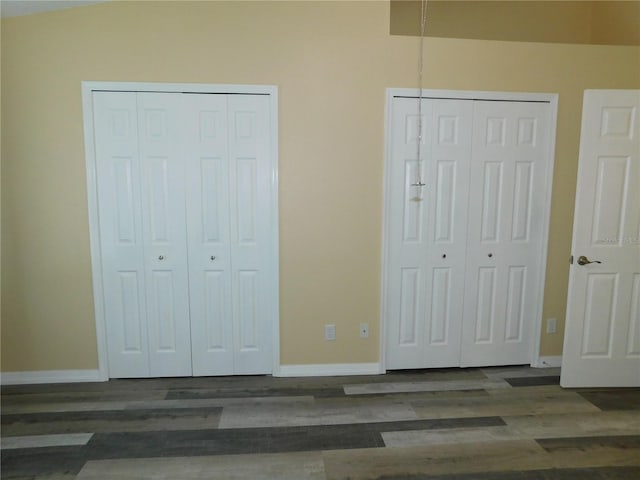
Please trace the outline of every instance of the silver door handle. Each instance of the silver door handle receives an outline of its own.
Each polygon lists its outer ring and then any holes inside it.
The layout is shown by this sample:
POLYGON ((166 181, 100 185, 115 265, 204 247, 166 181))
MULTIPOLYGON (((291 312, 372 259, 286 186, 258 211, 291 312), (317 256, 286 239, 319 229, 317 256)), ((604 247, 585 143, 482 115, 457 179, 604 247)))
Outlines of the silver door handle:
POLYGON ((582 266, 587 265, 592 263, 596 263, 600 264, 603 262, 599 261, 591 261, 585 256, 580 256, 578 259, 577 263, 582 266))
POLYGON ((162 260, 160 261, 164 260, 165 257, 162 255, 161 254, 158 258, 158 260, 162 260))

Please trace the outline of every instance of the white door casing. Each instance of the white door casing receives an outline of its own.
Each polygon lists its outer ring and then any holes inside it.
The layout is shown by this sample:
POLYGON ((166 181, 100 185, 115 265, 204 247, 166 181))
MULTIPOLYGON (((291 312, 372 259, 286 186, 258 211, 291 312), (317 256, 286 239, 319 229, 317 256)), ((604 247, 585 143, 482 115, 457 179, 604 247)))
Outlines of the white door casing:
POLYGON ((508 94, 485 92, 424 91, 422 105, 424 131, 422 137, 423 195, 416 197, 406 170, 417 168, 416 149, 417 100, 415 90, 389 89, 387 99, 387 155, 385 181, 385 231, 383 263, 382 326, 385 334, 381 348, 385 368, 414 368, 522 363, 535 362, 539 343, 553 164, 555 117, 557 96, 541 94, 508 94))
POLYGON ((561 379, 562 387, 640 387, 640 90, 586 90, 584 96, 572 250, 573 261, 570 267, 569 286, 561 379), (590 261, 602 263, 580 264, 579 259, 582 255, 590 261))
POLYGON ((112 83, 83 82, 90 231, 100 375, 103 380, 115 376, 202 375, 279 372, 277 197, 277 91, 274 87, 112 83), (116 129, 122 138, 106 153, 115 157, 114 168, 99 161, 106 142, 94 133, 94 128, 116 129), (115 323, 108 322, 110 313, 124 320, 123 312, 128 315, 119 345, 112 339, 115 323), (124 251, 130 252, 131 264, 121 266, 109 277, 110 259, 124 251), (112 118, 99 112, 103 95, 116 114, 112 118), (113 204, 114 215, 99 214, 100 205, 113 204), (127 350, 118 367, 110 359, 127 350), (103 242, 105 237, 124 238, 125 242, 103 242), (156 318, 151 323, 143 321, 150 313, 156 318), (174 360, 162 363, 174 349, 174 360), (173 135, 178 142, 165 141, 173 135), (231 322, 220 321, 219 314, 231 322))

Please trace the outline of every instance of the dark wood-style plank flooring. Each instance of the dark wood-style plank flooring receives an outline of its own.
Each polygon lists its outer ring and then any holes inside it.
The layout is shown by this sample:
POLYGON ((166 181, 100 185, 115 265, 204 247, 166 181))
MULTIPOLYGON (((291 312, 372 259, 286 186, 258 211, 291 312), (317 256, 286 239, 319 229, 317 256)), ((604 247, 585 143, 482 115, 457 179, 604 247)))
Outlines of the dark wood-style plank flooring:
POLYGON ((640 480, 640 389, 605 389, 563 390, 559 385, 559 370, 517 367, 394 372, 378 376, 299 378, 274 378, 266 376, 120 380, 98 383, 9 386, 2 387, 2 478, 27 480, 156 479, 427 480, 640 480))

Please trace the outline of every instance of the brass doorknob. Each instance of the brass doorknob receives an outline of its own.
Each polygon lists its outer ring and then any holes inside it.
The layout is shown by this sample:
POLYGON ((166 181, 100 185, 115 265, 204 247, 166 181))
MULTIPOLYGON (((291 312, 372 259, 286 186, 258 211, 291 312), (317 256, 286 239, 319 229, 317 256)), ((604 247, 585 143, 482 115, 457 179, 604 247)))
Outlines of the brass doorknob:
POLYGON ((597 261, 591 261, 585 256, 580 256, 578 259, 577 263, 582 266, 585 265, 591 264, 592 263, 596 263, 600 264, 603 262, 597 261))

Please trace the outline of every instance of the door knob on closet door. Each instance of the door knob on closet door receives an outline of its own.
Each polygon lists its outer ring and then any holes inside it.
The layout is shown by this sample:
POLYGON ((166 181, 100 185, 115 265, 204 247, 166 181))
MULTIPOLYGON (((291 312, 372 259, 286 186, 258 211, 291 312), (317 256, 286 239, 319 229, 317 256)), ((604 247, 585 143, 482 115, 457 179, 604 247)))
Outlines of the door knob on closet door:
POLYGON ((212 255, 211 257, 210 255, 210 260, 213 261, 216 259, 216 256, 212 255))
POLYGON ((159 255, 158 260, 162 260, 161 261, 165 259, 166 258, 162 255, 159 255))
POLYGON ((585 256, 579 256, 577 263, 582 266, 587 265, 592 263, 596 263, 600 264, 603 262, 599 261, 591 261, 585 256))

